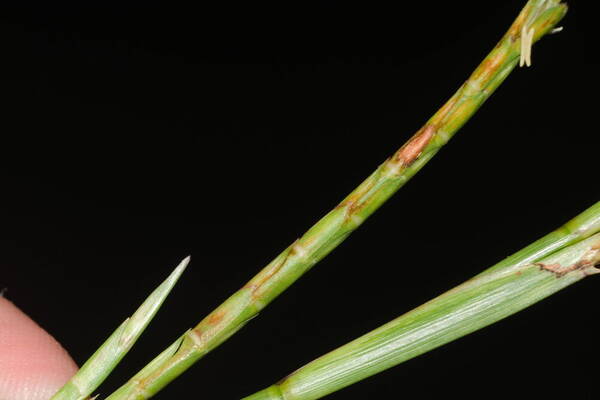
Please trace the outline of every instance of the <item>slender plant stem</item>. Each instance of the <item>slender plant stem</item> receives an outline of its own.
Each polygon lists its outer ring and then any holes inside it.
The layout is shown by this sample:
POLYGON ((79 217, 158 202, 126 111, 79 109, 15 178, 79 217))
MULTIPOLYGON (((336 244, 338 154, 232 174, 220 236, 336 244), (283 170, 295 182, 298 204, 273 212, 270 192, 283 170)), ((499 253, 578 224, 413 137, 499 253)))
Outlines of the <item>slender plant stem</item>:
POLYGON ((108 399, 142 399, 151 397, 205 354, 221 344, 301 276, 336 247, 429 161, 465 123, 504 80, 519 62, 522 29, 526 28, 527 32, 534 32, 532 42, 536 41, 551 30, 566 12, 566 7, 557 0, 530 0, 505 35, 457 92, 403 146, 380 166, 334 209, 322 218, 300 238, 287 248, 244 286, 205 318, 194 328, 189 330, 172 345, 122 387, 112 394, 108 399))
POLYGON ((600 202, 587 211, 597 221, 585 230, 585 239, 535 259, 531 259, 530 255, 537 248, 543 247, 547 237, 543 238, 519 252, 476 277, 369 333, 309 363, 274 385, 244 399, 247 400, 314 400, 417 356, 511 315, 585 277, 600 272, 596 266, 600 264, 600 202))

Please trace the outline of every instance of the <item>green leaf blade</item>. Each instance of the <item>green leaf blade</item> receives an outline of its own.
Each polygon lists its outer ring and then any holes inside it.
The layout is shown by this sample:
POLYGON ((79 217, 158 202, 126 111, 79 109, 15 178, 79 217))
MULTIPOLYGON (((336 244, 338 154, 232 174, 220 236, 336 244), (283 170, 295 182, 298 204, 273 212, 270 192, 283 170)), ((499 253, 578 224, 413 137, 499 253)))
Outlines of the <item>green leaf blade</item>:
POLYGON ((82 400, 87 398, 106 378, 132 347, 148 325, 188 265, 190 260, 189 255, 181 262, 167 278, 153 291, 132 316, 126 319, 109 337, 84 364, 76 374, 53 396, 50 400, 82 400))
POLYGON ((273 400, 310 400, 317 399, 440 346, 505 318, 586 277, 600 272, 597 267, 600 262, 600 226, 597 222, 600 215, 600 201, 565 226, 573 228, 563 237, 569 237, 571 244, 558 246, 556 241, 550 243, 547 236, 509 258, 514 264, 503 261, 476 277, 363 336, 311 362, 285 378, 277 384, 246 398, 246 400, 268 399, 273 400), (532 260, 532 254, 545 254, 532 260), (571 234, 575 235, 579 240, 574 239, 571 234), (537 252, 530 252, 533 247, 537 252))

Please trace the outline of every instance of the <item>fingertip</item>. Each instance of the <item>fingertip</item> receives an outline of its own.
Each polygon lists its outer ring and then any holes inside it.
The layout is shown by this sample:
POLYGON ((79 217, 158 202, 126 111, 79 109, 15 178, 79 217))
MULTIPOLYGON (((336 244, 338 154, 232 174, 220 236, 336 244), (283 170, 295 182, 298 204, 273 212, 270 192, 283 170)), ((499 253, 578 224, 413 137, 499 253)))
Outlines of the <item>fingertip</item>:
POLYGON ((67 353, 57 341, 21 311, 11 302, 0 296, 0 399, 23 400, 48 400, 77 370, 77 366, 67 353))

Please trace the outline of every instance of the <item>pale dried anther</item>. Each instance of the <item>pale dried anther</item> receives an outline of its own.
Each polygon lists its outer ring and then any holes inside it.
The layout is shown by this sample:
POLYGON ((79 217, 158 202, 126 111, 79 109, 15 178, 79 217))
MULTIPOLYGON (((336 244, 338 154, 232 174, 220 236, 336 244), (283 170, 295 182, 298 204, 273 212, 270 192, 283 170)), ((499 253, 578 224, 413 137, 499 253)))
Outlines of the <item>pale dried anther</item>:
POLYGON ((525 26, 521 29, 521 40, 520 57, 519 66, 522 67, 525 65, 528 67, 531 66, 531 51, 533 43, 534 27, 527 30, 525 26))
POLYGON ((559 33, 559 32, 563 31, 564 28, 561 26, 559 27, 557 27, 551 30, 550 33, 551 34, 559 33))

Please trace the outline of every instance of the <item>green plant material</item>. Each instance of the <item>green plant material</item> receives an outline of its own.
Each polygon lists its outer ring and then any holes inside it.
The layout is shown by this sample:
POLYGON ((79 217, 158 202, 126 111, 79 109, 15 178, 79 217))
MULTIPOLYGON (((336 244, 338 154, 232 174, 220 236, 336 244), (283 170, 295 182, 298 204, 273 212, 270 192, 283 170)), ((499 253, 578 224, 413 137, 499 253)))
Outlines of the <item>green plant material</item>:
POLYGON ((106 378, 128 352, 151 321, 189 263, 189 256, 182 261, 162 284, 158 286, 136 311, 133 315, 125 320, 84 364, 81 368, 50 400, 82 400, 87 398, 106 378))
POLYGON ((317 399, 484 327, 517 312, 583 278, 600 272, 596 267, 600 262, 600 201, 583 215, 566 224, 562 229, 543 238, 474 278, 367 334, 315 360, 296 371, 278 383, 244 399, 249 400, 308 400, 317 399), (548 254, 549 248, 543 246, 548 238, 565 230, 569 232, 563 238, 579 231, 585 239, 548 254), (530 257, 543 247, 544 255, 535 259, 530 257), (577 219, 592 217, 583 226, 577 219))
POLYGON ((558 0, 530 0, 505 35, 469 78, 429 121, 395 153, 380 166, 333 210, 323 217, 299 239, 286 249, 245 285, 199 323, 176 341, 181 345, 167 358, 167 351, 160 354, 161 362, 155 360, 108 398, 112 400, 123 399, 144 399, 152 396, 199 359, 226 340, 308 270, 336 247, 429 161, 465 123, 504 80, 519 62, 521 47, 521 33, 525 28, 532 44, 550 31, 566 13, 567 7, 558 0))

